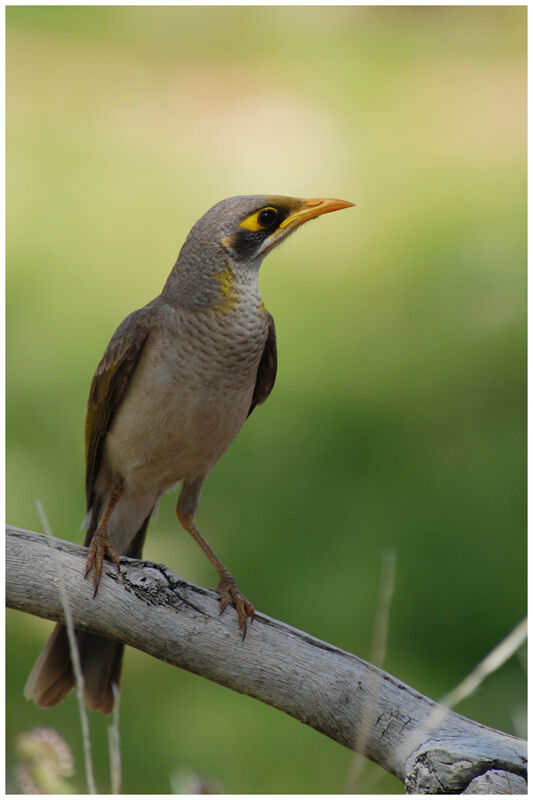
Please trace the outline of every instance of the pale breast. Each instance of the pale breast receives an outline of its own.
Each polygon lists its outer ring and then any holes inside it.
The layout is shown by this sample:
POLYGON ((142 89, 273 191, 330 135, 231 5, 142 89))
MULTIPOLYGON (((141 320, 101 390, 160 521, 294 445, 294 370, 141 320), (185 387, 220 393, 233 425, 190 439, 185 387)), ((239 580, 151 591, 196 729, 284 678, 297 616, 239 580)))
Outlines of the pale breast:
POLYGON ((231 314, 221 315, 213 311, 191 312, 163 306, 155 321, 155 325, 124 400, 106 437, 105 460, 112 471, 120 473, 129 485, 155 489, 160 493, 184 478, 191 479, 208 472, 234 439, 248 415, 260 360, 267 336, 267 321, 255 306, 232 310, 231 314))

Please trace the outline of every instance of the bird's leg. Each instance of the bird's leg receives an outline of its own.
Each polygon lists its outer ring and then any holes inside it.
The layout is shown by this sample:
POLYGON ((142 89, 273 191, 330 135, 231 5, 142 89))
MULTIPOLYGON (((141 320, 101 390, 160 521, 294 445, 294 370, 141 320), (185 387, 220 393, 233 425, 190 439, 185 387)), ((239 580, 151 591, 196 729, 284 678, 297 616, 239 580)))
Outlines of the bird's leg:
POLYGON ((239 625, 242 630, 242 640, 246 635, 248 617, 253 620, 255 613, 253 605, 243 596, 233 576, 219 559, 202 536, 194 524, 192 515, 185 514, 178 501, 177 515, 181 524, 198 544, 216 570, 220 579, 216 590, 220 596, 220 611, 222 612, 231 601, 238 614, 239 625))
POLYGON ((112 487, 105 509, 99 524, 91 539, 84 578, 88 575, 93 568, 94 596, 96 596, 100 581, 103 568, 104 556, 109 556, 115 564, 120 572, 120 564, 118 555, 111 542, 107 529, 110 518, 113 511, 124 490, 124 483, 120 477, 112 487))

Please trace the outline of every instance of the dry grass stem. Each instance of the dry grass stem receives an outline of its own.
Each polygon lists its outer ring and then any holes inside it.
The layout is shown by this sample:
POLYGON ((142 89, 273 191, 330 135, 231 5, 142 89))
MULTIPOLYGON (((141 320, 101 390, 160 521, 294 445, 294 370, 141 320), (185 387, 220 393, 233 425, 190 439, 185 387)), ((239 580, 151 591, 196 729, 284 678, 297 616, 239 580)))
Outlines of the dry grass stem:
POLYGON ((109 758, 110 758, 111 790, 112 794, 120 794, 121 786, 121 762, 120 743, 119 720, 120 691, 118 685, 113 682, 112 689, 114 698, 112 724, 108 728, 109 758))
POLYGON ((396 757, 403 758, 415 746, 417 737, 422 727, 427 732, 437 728, 446 716, 449 710, 474 692, 488 675, 500 668, 525 642, 527 635, 527 618, 524 618, 506 637, 497 644, 459 684, 439 701, 440 705, 436 706, 424 721, 422 725, 416 728, 397 751, 396 757))
MULTIPOLYGON (((370 654, 370 662, 381 669, 385 659, 388 635, 391 603, 394 591, 396 559, 396 552, 388 548, 382 554, 381 573, 370 654)), ((354 747, 355 752, 346 779, 344 792, 348 794, 356 794, 367 760, 363 754, 375 711, 381 678, 377 673, 373 672, 368 684, 368 698, 354 747)))
POLYGON ((489 675, 497 670, 510 658, 514 655, 525 642, 527 638, 527 616, 484 657, 472 671, 450 692, 439 701, 443 705, 452 708, 474 692, 489 675))
POLYGON ((56 574, 59 592, 65 615, 65 624, 68 636, 71 657, 76 684, 76 693, 78 702, 82 734, 85 769, 88 790, 89 794, 96 794, 97 790, 94 777, 88 715, 83 702, 84 690, 84 684, 72 616, 65 589, 62 571, 59 566, 53 542, 53 536, 43 507, 40 500, 36 497, 35 505, 52 554, 52 560, 56 574))

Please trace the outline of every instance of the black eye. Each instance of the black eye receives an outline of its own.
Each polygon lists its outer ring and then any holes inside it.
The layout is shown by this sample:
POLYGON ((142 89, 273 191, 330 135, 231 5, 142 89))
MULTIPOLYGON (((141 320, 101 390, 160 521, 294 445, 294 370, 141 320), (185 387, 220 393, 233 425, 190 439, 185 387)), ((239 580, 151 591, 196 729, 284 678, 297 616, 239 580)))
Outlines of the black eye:
POLYGON ((260 225, 264 227, 269 227, 274 224, 278 216, 278 211, 273 208, 266 208, 261 210, 257 218, 260 225))

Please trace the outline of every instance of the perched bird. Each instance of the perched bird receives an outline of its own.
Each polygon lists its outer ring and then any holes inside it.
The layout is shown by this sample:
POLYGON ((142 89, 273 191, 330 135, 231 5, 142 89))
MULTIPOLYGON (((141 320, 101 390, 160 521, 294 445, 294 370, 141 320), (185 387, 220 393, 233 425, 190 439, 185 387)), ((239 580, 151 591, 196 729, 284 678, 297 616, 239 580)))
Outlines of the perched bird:
MULTIPOLYGON (((303 223, 322 214, 352 206, 350 202, 331 199, 298 199, 281 196, 236 196, 217 203, 192 228, 160 295, 142 308, 130 314, 116 330, 95 373, 90 390, 86 421, 86 496, 88 513, 85 543, 89 548, 85 575, 92 573, 96 595, 106 555, 119 567, 119 556, 140 557, 150 516, 163 493, 183 481, 177 505, 178 520, 200 546, 218 573, 221 611, 232 602, 244 637, 247 619, 254 616, 253 606, 241 593, 234 579, 195 526, 194 520, 204 480, 257 405, 264 402, 274 386, 277 364, 275 326, 258 290, 258 272, 264 256, 303 223)), ((84 681, 85 703, 89 709, 110 713, 113 707, 112 683, 119 684, 123 644, 86 632, 76 632, 84 681)), ((25 688, 25 696, 44 708, 59 703, 75 685, 65 626, 58 624, 33 667, 25 688)))

